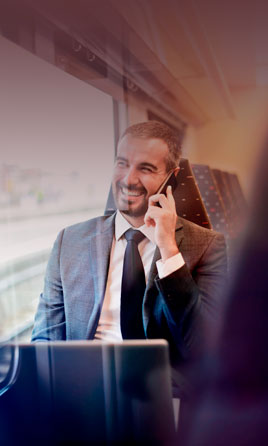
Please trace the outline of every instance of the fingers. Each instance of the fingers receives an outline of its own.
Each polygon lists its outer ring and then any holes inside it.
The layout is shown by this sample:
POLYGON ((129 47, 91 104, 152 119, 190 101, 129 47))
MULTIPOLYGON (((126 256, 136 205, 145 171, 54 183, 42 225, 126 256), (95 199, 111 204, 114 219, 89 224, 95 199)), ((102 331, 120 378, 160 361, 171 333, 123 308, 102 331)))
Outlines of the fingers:
POLYGON ((156 205, 158 202, 163 209, 167 209, 171 207, 171 209, 175 210, 176 206, 175 205, 175 201, 172 193, 172 189, 171 186, 168 186, 166 191, 167 195, 161 194, 156 194, 149 197, 149 206, 156 206, 156 205))
POLYGON ((147 226, 151 226, 151 225, 155 226, 155 222, 159 217, 161 218, 162 213, 163 215, 163 211, 161 208, 154 206, 150 206, 147 211, 144 218, 144 221, 147 226))
POLYGON ((170 186, 168 186, 167 191, 167 198, 170 205, 175 209, 176 209, 176 206, 174 198, 172 191, 172 187, 170 186))
POLYGON ((153 226, 151 227, 155 227, 156 224, 154 219, 152 219, 149 215, 145 214, 144 221, 145 225, 148 227, 153 226))

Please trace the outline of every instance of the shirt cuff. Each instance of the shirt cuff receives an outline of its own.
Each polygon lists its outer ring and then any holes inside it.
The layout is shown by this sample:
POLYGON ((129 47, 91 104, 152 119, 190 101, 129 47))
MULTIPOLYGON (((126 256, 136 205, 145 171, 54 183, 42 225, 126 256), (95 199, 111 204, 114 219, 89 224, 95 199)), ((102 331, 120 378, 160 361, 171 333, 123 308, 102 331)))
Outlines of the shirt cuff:
POLYGON ((171 274, 175 271, 179 269, 184 266, 185 262, 181 253, 179 253, 169 258, 164 262, 161 259, 156 262, 159 278, 161 279, 171 274))

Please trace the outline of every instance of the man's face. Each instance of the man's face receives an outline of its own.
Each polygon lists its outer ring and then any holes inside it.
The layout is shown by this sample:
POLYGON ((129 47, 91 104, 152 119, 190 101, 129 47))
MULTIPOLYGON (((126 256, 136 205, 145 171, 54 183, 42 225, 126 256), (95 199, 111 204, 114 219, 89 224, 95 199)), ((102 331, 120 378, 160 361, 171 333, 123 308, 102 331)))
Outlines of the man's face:
POLYGON ((149 197, 157 192, 159 188, 167 176, 166 165, 166 160, 168 156, 168 149, 167 145, 163 140, 154 138, 146 139, 125 135, 119 143, 117 156, 114 168, 112 184, 114 198, 118 209, 121 211, 132 224, 143 225, 143 218, 147 210, 149 197))

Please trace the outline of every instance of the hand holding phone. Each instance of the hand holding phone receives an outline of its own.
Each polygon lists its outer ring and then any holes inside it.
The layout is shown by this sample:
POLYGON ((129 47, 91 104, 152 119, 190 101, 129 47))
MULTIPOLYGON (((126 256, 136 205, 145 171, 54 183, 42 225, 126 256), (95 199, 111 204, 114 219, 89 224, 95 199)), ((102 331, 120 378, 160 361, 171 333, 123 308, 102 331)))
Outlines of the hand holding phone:
MULTIPOLYGON (((178 185, 176 176, 174 172, 175 171, 171 171, 156 193, 159 194, 161 193, 162 194, 166 195, 167 187, 170 185, 172 188, 172 194, 178 185)), ((159 203, 157 203, 155 204, 159 207, 161 207, 159 203)))
POLYGON ((174 202, 173 192, 177 186, 176 175, 177 171, 171 171, 156 193, 149 198, 148 209, 145 215, 144 221, 147 226, 154 226, 154 240, 160 251, 161 257, 163 261, 179 252, 175 237, 175 230, 177 218, 175 200, 174 202), (172 191, 167 191, 168 186, 171 186, 172 191), (157 199, 161 202, 161 206, 157 200, 157 199), (162 198, 158 196, 162 194, 162 198))

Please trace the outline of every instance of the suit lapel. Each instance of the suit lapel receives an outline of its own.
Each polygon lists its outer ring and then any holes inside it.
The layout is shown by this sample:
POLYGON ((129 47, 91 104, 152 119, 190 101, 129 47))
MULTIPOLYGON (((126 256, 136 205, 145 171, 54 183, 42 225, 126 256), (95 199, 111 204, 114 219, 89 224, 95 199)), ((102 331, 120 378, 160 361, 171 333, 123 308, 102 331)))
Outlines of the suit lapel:
POLYGON ((177 245, 180 248, 181 243, 184 236, 183 227, 182 221, 180 217, 178 217, 175 231, 176 231, 175 234, 177 245))
MULTIPOLYGON (((93 314, 100 313, 102 304, 104 298, 107 280, 109 266, 110 254, 113 240, 114 230, 114 221, 115 215, 113 215, 104 221, 103 220, 97 221, 96 232, 90 237, 89 252, 89 256, 91 260, 90 268, 91 267, 94 283, 94 307, 93 314)), ((88 332, 92 331, 91 322, 89 320, 88 328, 88 332)))

